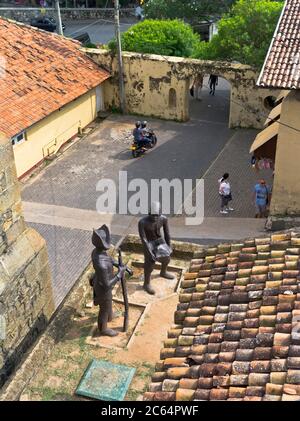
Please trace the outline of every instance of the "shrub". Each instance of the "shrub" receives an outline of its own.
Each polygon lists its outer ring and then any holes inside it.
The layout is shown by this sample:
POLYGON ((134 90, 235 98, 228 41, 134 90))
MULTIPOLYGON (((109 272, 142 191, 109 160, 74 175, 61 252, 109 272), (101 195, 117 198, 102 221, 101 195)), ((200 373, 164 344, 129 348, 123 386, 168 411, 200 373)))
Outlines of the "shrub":
MULTIPOLYGON (((162 21, 158 20, 146 20, 133 26, 129 30, 122 34, 122 49, 125 51, 172 56, 176 56, 189 57, 195 54, 196 49, 199 42, 199 36, 193 32, 191 26, 179 20, 166 20, 162 21)), ((111 50, 116 50, 116 41, 112 40, 108 45, 111 50)))

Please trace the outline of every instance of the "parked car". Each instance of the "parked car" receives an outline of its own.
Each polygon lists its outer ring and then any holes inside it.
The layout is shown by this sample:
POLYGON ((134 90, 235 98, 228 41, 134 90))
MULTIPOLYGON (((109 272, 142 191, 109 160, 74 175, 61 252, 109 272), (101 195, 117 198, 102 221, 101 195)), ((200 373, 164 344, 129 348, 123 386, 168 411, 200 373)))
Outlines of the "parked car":
MULTIPOLYGON (((38 27, 36 28, 42 29, 49 32, 55 32, 58 26, 56 20, 52 17, 45 16, 41 16, 37 18, 31 20, 31 26, 38 27)), ((62 21, 62 26, 63 30, 65 30, 65 26, 63 22, 62 21)))

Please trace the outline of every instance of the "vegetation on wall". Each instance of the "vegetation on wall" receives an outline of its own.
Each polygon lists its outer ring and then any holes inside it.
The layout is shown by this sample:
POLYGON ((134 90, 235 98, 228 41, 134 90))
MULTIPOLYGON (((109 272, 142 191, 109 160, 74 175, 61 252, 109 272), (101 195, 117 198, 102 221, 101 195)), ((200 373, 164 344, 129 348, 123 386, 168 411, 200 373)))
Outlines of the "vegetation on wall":
POLYGON ((195 58, 203 59, 235 61, 251 65, 257 68, 261 67, 263 63, 273 36, 283 5, 282 1, 260 0, 239 0, 232 8, 231 12, 225 15, 220 21, 218 27, 218 32, 209 43, 201 42, 198 45, 197 51, 194 55, 195 58))
MULTIPOLYGON (((200 41, 199 36, 193 32, 191 26, 179 20, 146 20, 133 26, 129 30, 122 34, 122 49, 125 51, 172 56, 190 57, 195 54, 197 48, 200 41)), ((108 45, 111 50, 116 50, 116 41, 112 40, 108 45)))

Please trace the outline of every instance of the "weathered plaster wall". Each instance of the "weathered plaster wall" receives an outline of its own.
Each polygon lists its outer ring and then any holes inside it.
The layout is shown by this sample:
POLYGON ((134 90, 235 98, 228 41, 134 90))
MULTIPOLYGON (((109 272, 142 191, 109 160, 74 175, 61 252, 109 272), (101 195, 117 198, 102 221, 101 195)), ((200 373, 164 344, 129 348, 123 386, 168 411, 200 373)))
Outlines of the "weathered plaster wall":
MULTIPOLYGON (((228 63, 196 60, 173 57, 166 57, 154 55, 146 55, 134 53, 123 53, 124 67, 124 72, 126 83, 127 112, 182 121, 189 119, 188 100, 190 80, 199 74, 207 75, 216 74, 226 79, 231 85, 231 106, 229 127, 247 127, 262 128, 269 111, 264 107, 264 100, 268 95, 272 95, 272 91, 255 87, 258 74, 250 67, 245 65, 228 63), (176 91, 176 105, 170 106, 170 88, 176 91)), ((119 107, 118 72, 117 60, 111 53, 105 50, 87 49, 88 54, 101 66, 107 69, 112 74, 112 78, 105 82, 105 99, 106 107, 119 107)))
POLYGON ((291 91, 287 97, 283 101, 282 105, 280 123, 277 144, 275 167, 275 173, 271 209, 271 215, 296 215, 300 216, 300 90, 295 91, 291 91))
POLYGON ((54 306, 47 252, 45 242, 37 232, 26 226, 23 219, 21 202, 12 147, 10 141, 0 134, 0 387, 5 381, 26 350, 31 344, 38 334, 46 325, 54 310, 54 306))

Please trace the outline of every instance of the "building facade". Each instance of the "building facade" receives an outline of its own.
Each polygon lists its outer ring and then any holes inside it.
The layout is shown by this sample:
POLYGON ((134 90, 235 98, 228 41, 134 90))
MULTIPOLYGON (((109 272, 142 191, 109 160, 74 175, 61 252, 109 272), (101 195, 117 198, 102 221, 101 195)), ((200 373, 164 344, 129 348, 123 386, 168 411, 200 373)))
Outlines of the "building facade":
POLYGON ((300 24, 300 4, 298 0, 287 0, 278 23, 271 45, 257 84, 262 88, 275 90, 277 97, 267 120, 265 129, 260 133, 253 144, 250 152, 255 154, 259 158, 269 158, 274 160, 274 181, 270 213, 273 218, 290 216, 300 217, 300 174, 299 170, 300 154, 300 36, 299 28, 300 24))
POLYGON ((0 18, 0 51, 2 58, 0 84, 1 91, 0 112, 0 131, 10 138, 13 146, 18 179, 24 175, 46 158, 56 153, 62 145, 76 135, 96 118, 98 112, 104 109, 103 85, 110 75, 93 62, 80 47, 80 43, 69 39, 12 21, 0 18))

